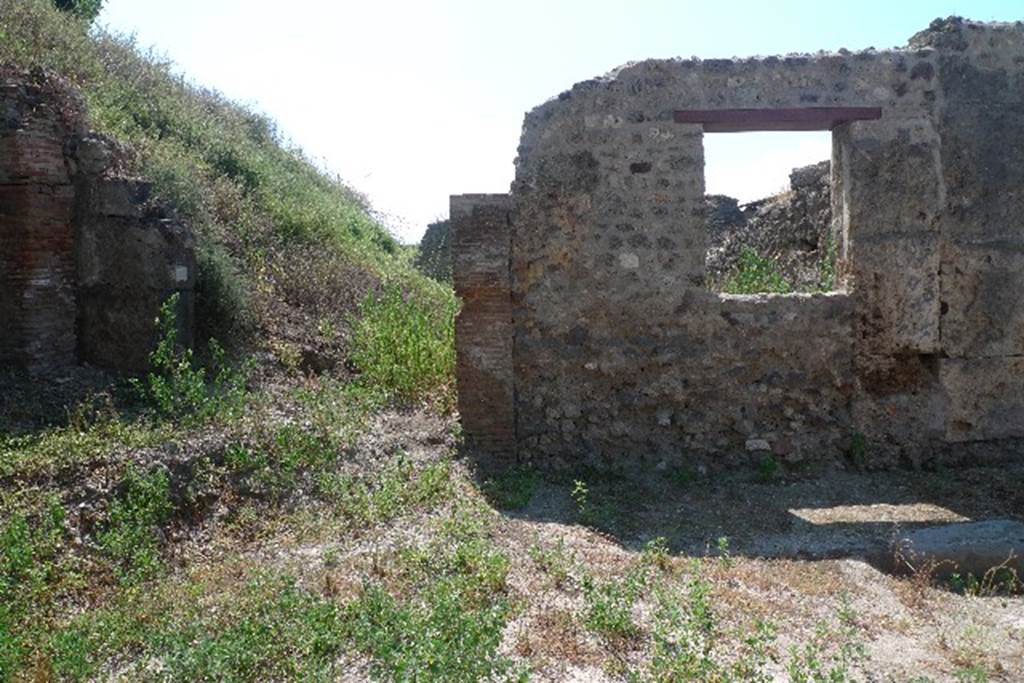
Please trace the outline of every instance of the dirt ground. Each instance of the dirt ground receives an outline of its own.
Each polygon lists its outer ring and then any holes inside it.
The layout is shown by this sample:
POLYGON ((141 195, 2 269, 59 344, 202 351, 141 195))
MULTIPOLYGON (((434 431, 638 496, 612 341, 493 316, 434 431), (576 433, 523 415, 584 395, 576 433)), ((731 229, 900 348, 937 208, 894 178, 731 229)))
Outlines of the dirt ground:
MULTIPOLYGON (((643 481, 596 477, 587 479, 591 516, 583 523, 572 491, 579 479, 569 476, 537 477, 525 488, 529 502, 518 510, 497 510, 491 538, 512 560, 509 584, 522 608, 506 629, 502 650, 529 663, 532 681, 628 681, 651 651, 647 632, 652 604, 641 598, 632 609, 641 634, 614 643, 587 630, 583 624, 582 574, 614 581, 637 564, 647 541, 663 536, 669 551, 665 575, 683 578, 695 558, 703 558, 703 571, 713 587, 715 610, 724 627, 740 628, 754 619, 769 619, 777 626, 772 672, 775 680, 787 680, 784 667, 788 648, 807 642, 842 609, 852 610, 864 653, 851 669, 852 681, 1024 681, 1024 596, 982 597, 958 592, 924 572, 902 577, 881 570, 879 561, 901 530, 968 521, 1024 517, 1024 463, 932 472, 895 471, 861 473, 833 470, 797 477, 778 472, 769 478, 750 472, 721 473, 690 478, 660 472, 643 481), (564 569, 557 573, 537 559, 545 553, 563 558, 564 569)), ((318 583, 325 573, 351 581, 371 570, 383 552, 429 533, 429 515, 339 543, 318 541, 276 544, 270 555, 318 583), (330 572, 317 561, 328 545, 336 562, 330 572)), ((438 458, 449 445, 450 422, 425 413, 381 416, 358 449, 367 460, 399 448, 416 461, 438 458)), ((461 460, 455 474, 472 482, 473 461, 461 460)), ((480 495, 470 483, 466 496, 480 495)))

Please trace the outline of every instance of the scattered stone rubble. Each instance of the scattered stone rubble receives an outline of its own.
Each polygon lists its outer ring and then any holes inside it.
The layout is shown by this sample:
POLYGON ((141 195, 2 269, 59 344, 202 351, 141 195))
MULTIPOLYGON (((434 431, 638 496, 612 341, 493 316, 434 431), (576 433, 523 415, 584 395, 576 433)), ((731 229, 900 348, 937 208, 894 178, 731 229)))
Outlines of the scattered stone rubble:
POLYGON ((830 183, 830 162, 824 162, 796 169, 791 173, 789 191, 740 206, 735 199, 721 195, 709 195, 705 200, 707 205, 708 247, 706 266, 709 288, 718 289, 735 270, 743 250, 750 249, 762 258, 771 261, 794 291, 831 290, 834 284, 831 280, 835 257, 835 239, 832 234, 830 183))

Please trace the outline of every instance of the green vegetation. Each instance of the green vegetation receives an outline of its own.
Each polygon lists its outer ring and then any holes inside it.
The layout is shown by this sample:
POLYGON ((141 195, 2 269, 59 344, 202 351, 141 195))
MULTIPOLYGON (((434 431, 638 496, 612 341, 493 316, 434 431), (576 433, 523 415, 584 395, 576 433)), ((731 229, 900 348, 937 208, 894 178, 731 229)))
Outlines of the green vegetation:
POLYGON ((170 500, 169 481, 166 472, 159 470, 148 473, 142 473, 133 468, 129 468, 122 483, 123 491, 112 503, 106 527, 97 536, 99 547, 115 562, 115 569, 122 582, 137 583, 156 575, 160 568, 160 562, 158 534, 163 524, 169 519, 173 506, 170 500))
POLYGON ((486 480, 482 485, 482 491, 489 501, 496 507, 503 510, 521 510, 529 504, 541 480, 541 474, 533 468, 520 466, 510 468, 493 477, 486 480))
MULTIPOLYGON (((353 330, 352 359, 362 373, 362 379, 371 386, 379 388, 398 398, 410 400, 421 399, 443 387, 453 390, 455 356, 454 345, 454 320, 457 309, 455 297, 438 295, 431 298, 404 292, 397 286, 389 286, 381 293, 368 295, 360 309, 360 318, 353 330)), ((422 288, 442 292, 443 285, 424 284, 422 288)))
MULTIPOLYGON (((174 75, 171 64, 157 55, 140 50, 129 37, 110 35, 95 27, 86 33, 77 17, 100 9, 97 0, 59 0, 70 13, 58 11, 50 0, 0 0, 0 63, 52 70, 82 90, 92 127, 125 145, 128 171, 152 179, 157 196, 170 204, 196 231, 199 261, 196 314, 198 330, 242 346, 246 335, 260 329, 259 341, 272 348, 320 344, 318 331, 323 319, 343 330, 360 300, 383 279, 418 301, 419 311, 431 310, 430 321, 443 321, 455 307, 452 292, 414 270, 403 250, 370 213, 366 200, 334 177, 325 174, 280 135, 270 119, 174 75)), ((388 359, 373 357, 380 349, 364 352, 363 361, 376 381, 396 381, 395 392, 421 392, 429 381, 447 381, 444 364, 428 378, 420 370, 411 378, 385 367, 388 359)), ((422 362, 438 360, 437 351, 422 362)), ((402 353, 420 353, 406 346, 402 353)))
POLYGON ((150 370, 144 381, 132 380, 139 393, 159 415, 171 419, 182 419, 193 423, 206 421, 214 417, 228 418, 239 414, 244 403, 247 369, 233 368, 226 364, 224 351, 214 338, 210 340, 208 346, 210 372, 198 365, 191 349, 183 347, 179 338, 179 328, 176 312, 180 295, 175 293, 162 305, 156 325, 160 336, 156 349, 150 354, 150 370))
POLYGON ((392 592, 379 582, 364 586, 361 597, 347 609, 350 631, 359 649, 373 658, 375 672, 380 679, 430 681, 526 680, 526 672, 498 652, 504 628, 514 609, 505 592, 509 560, 504 554, 492 547, 488 539, 489 517, 484 511, 457 508, 442 521, 437 538, 428 545, 403 549, 401 563, 392 592), (402 594, 416 597, 394 598, 395 588, 402 594))
MULTIPOLYGON (((0 0, 0 61, 53 69, 84 89, 95 127, 128 145, 129 171, 148 176, 198 232, 200 275, 197 303, 202 338, 222 338, 230 353, 211 340, 202 354, 180 346, 173 298, 162 308, 150 372, 133 383, 114 384, 66 402, 67 420, 49 419, 0 434, 0 680, 325 681, 353 675, 383 681, 524 681, 545 660, 529 650, 529 639, 554 647, 556 660, 597 665, 630 681, 768 681, 771 665, 797 683, 848 682, 865 662, 862 625, 846 603, 808 639, 795 632, 787 655, 775 633, 804 617, 784 614, 777 625, 766 620, 779 591, 766 561, 734 557, 724 536, 704 559, 680 559, 660 537, 636 552, 595 532, 622 531, 640 495, 627 480, 589 473, 554 480, 570 503, 567 517, 590 528, 496 513, 485 501, 504 511, 546 506, 540 472, 516 467, 476 485, 466 462, 449 452, 459 426, 438 416, 452 407, 454 297, 449 287, 412 272, 407 253, 371 218, 363 199, 286 146, 269 120, 179 79, 157 56, 141 54, 130 40, 84 27, 98 0, 61 3, 62 13, 48 0, 0 0), (345 354, 345 372, 316 374, 303 365, 309 349, 345 354), (255 367, 236 358, 252 347, 275 353, 279 363, 255 367), (396 402, 412 426, 395 435, 381 409, 396 402)), ((734 286, 745 291, 788 291, 772 264, 749 258, 734 286)), ((1014 575, 1005 566, 980 579, 961 578, 957 588, 976 595, 1001 595, 1014 575)), ((984 649, 954 660, 959 680, 986 680, 984 649)), ((668 484, 696 489, 698 472, 681 468, 664 474, 668 484)), ((778 478, 780 463, 765 457, 759 472, 764 481, 778 478)), ((831 599, 811 592, 801 601, 810 609, 831 599)), ((850 457, 861 460, 866 446, 853 436, 850 457)))
POLYGON ((58 9, 90 22, 96 18, 102 8, 103 0, 53 0, 54 6, 58 9))
POLYGON ((834 234, 830 231, 827 238, 825 258, 821 261, 819 271, 819 289, 823 292, 827 292, 835 290, 837 285, 837 274, 836 269, 837 265, 838 253, 837 241, 834 234))
POLYGON ((786 280, 773 261, 760 256, 752 248, 744 248, 738 260, 735 272, 727 278, 723 286, 722 291, 729 294, 747 294, 768 293, 783 294, 792 292, 793 288, 786 280))

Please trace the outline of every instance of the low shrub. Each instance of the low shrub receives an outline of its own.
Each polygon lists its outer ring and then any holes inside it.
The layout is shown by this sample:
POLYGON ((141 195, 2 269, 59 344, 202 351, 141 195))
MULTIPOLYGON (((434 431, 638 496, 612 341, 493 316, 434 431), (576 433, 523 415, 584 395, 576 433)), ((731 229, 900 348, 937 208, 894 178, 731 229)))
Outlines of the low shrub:
POLYGON ((745 248, 739 257, 736 269, 724 284, 723 291, 729 294, 746 294, 769 293, 783 294, 793 292, 793 287, 785 279, 774 262, 757 254, 753 249, 745 248))
POLYGON ((120 495, 112 502, 106 526, 98 535, 98 542, 102 550, 115 564, 115 570, 120 579, 128 583, 134 583, 154 577, 160 567, 159 534, 162 526, 169 518, 173 510, 170 495, 169 478, 162 469, 147 474, 130 467, 124 478, 120 495))
POLYGON ((421 284, 420 288, 432 291, 405 291, 397 285, 386 286, 382 292, 368 295, 360 307, 360 316, 353 329, 351 357, 361 374, 361 380, 385 391, 394 398, 405 400, 419 400, 436 391, 449 392, 454 388, 454 323, 457 310, 457 301, 452 293, 440 285, 421 284))
POLYGON ((146 403, 160 416, 193 423, 216 417, 230 417, 239 413, 245 401, 248 368, 233 368, 226 363, 224 351, 214 339, 209 341, 208 367, 203 367, 195 360, 192 349, 181 346, 176 312, 179 296, 176 292, 161 307, 157 323, 160 337, 156 348, 150 355, 151 371, 141 380, 133 380, 133 385, 146 403))

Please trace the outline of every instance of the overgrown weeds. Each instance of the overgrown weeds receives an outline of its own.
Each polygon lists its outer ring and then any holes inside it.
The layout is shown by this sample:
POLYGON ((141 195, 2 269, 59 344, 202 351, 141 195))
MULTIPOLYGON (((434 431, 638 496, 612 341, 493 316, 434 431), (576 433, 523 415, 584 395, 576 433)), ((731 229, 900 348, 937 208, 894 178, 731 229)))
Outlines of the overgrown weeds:
POLYGON ((388 285, 382 292, 369 294, 360 307, 360 317, 353 330, 352 359, 361 372, 360 380, 401 400, 420 400, 432 395, 443 395, 450 406, 454 393, 454 323, 458 302, 440 285, 423 286, 435 291, 437 295, 430 297, 404 290, 399 285, 388 285))
POLYGON ((786 279, 773 261, 760 255, 749 247, 743 250, 738 259, 735 271, 727 278, 721 290, 729 294, 753 294, 764 293, 785 294, 793 291, 793 287, 786 279))
POLYGON ((223 348, 213 339, 209 340, 207 368, 198 363, 191 348, 185 347, 180 340, 177 314, 179 296, 176 292, 163 303, 156 322, 159 338, 156 349, 150 354, 150 370, 143 380, 131 380, 141 398, 161 417, 196 424, 215 418, 229 419, 240 414, 246 398, 247 364, 240 368, 227 365, 223 348))
MULTIPOLYGON (((124 171, 151 179, 158 199, 168 203, 196 231, 199 262, 196 311, 199 331, 236 341, 258 329, 264 335, 255 342, 294 337, 315 338, 318 316, 291 315, 288 307, 297 289, 314 294, 324 279, 348 279, 361 297, 364 282, 396 277, 423 284, 414 293, 441 305, 451 299, 450 288, 428 286, 434 283, 414 270, 386 229, 374 219, 365 198, 337 178, 325 173, 282 136, 270 118, 186 81, 165 57, 139 47, 131 37, 110 34, 97 26, 86 32, 81 21, 55 9, 51 0, 0 0, 0 63, 26 69, 41 67, 56 73, 81 90, 89 110, 91 127, 125 147, 124 171), (278 264, 295 269, 293 255, 318 254, 318 271, 342 272, 342 278, 294 279, 290 292, 281 291, 278 264)), ((328 303, 330 317, 339 322, 355 312, 352 297, 335 295, 328 303)))

